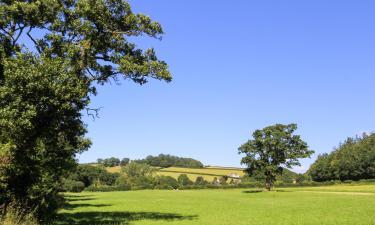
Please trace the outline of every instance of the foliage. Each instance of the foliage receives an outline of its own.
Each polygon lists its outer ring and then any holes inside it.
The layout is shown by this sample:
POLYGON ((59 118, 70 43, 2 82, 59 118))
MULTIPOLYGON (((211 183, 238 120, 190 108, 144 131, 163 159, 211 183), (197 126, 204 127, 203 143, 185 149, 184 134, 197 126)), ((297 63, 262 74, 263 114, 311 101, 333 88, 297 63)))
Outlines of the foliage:
POLYGON ((84 138, 86 129, 82 121, 80 111, 87 105, 88 100, 85 94, 87 86, 69 70, 65 60, 58 58, 51 59, 43 55, 39 57, 29 54, 18 54, 14 57, 3 60, 4 70, 4 79, 0 86, 0 147, 1 151, 0 176, 1 195, 0 204, 7 204, 13 201, 35 210, 39 220, 55 210, 58 205, 56 201, 60 178, 75 165, 74 156, 90 147, 90 141, 84 138))
POLYGON ((120 188, 122 190, 131 190, 131 184, 129 182, 130 180, 125 176, 119 176, 116 180, 115 186, 118 188, 120 188))
POLYGON ((228 180, 228 176, 221 176, 219 179, 220 186, 221 185, 226 185, 228 180))
POLYGON ((124 167, 122 167, 122 172, 121 176, 123 176, 122 180, 123 179, 130 185, 131 189, 142 189, 153 188, 154 184, 154 179, 153 174, 154 176, 155 169, 150 166, 146 164, 142 164, 138 163, 132 161, 124 167))
POLYGON ((180 185, 177 180, 170 176, 157 176, 155 179, 155 188, 158 189, 178 189, 180 185))
POLYGON ((130 161, 130 159, 128 158, 123 158, 120 162, 120 166, 122 166, 122 167, 127 165, 130 161))
POLYGON ((339 145, 339 147, 329 154, 325 154, 319 155, 316 161, 311 166, 308 172, 314 181, 321 181, 338 180, 343 181, 350 180, 371 179, 375 178, 375 134, 368 135, 364 134, 362 137, 348 138, 344 143, 339 145))
POLYGON ((202 168, 203 164, 199 161, 191 158, 185 158, 174 156, 173 156, 166 154, 160 154, 157 156, 148 156, 144 159, 140 160, 135 160, 135 162, 148 164, 149 165, 156 167, 170 167, 174 166, 176 167, 197 168, 202 168))
POLYGON ((97 160, 98 164, 102 165, 106 167, 112 167, 119 166, 121 161, 119 161, 121 160, 115 157, 110 157, 112 158, 103 159, 99 159, 97 160))
POLYGON ((85 184, 81 181, 74 180, 70 179, 62 179, 61 190, 63 192, 80 192, 84 190, 85 188, 85 184))
POLYGON ((0 225, 37 225, 39 224, 32 213, 26 210, 21 206, 17 204, 11 203, 8 207, 6 213, 1 216, 0 214, 0 225))
POLYGON ((38 220, 48 222, 48 217, 53 215, 58 205, 58 193, 60 180, 75 164, 75 155, 87 149, 91 143, 84 137, 86 129, 82 121, 81 111, 86 109, 89 115, 95 116, 96 111, 89 108, 90 97, 96 95, 96 85, 106 83, 111 80, 118 82, 119 76, 143 85, 150 77, 156 79, 170 81, 171 77, 165 62, 158 60, 153 49, 141 50, 133 43, 128 41, 130 37, 145 35, 155 38, 161 38, 163 31, 159 23, 152 21, 148 16, 133 13, 128 2, 121 0, 32 0, 28 1, 18 0, 0 1, 0 179, 0 205, 8 206, 13 199, 23 205, 25 209, 34 210, 38 220))
POLYGON ((110 173, 108 172, 103 168, 95 166, 87 165, 79 165, 75 171, 70 175, 69 179, 77 181, 84 183, 84 187, 87 187, 95 184, 98 185, 114 185, 119 175, 118 173, 110 173))
POLYGON ((186 174, 180 174, 177 179, 178 183, 182 186, 192 185, 193 183, 186 174))
POLYGON ((196 179, 194 184, 199 186, 203 186, 208 184, 208 183, 202 176, 198 176, 196 179))
POLYGON ((239 147, 239 153, 244 153, 246 156, 242 158, 241 163, 246 164, 248 168, 246 170, 249 175, 264 181, 266 190, 270 190, 273 186, 277 176, 283 173, 283 167, 291 168, 300 165, 298 159, 301 158, 309 157, 314 151, 308 149, 307 144, 301 139, 299 135, 294 135, 293 133, 297 128, 297 124, 284 125, 280 124, 266 127, 261 130, 256 130, 253 134, 253 139, 246 142, 246 143, 239 147))

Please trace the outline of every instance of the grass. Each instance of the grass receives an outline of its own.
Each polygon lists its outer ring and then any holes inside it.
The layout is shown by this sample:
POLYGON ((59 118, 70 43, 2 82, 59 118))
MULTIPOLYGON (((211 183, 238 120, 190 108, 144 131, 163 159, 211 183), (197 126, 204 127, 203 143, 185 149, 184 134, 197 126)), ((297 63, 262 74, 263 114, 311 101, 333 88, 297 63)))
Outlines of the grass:
POLYGON ((153 190, 118 192, 67 194, 69 201, 64 210, 60 211, 60 219, 58 223, 62 225, 73 224, 84 225, 157 224, 169 224, 192 225, 196 224, 209 225, 246 225, 261 225, 265 224, 278 225, 305 225, 327 224, 348 225, 357 224, 368 225, 375 224, 375 185, 341 185, 307 188, 281 188, 271 192, 262 192, 256 189, 204 190, 191 190, 177 191, 153 190))
MULTIPOLYGON (((241 176, 245 175, 244 174, 243 170, 239 168, 214 167, 196 168, 189 168, 173 167, 170 167, 166 168, 158 168, 156 174, 159 175, 170 176, 176 178, 181 174, 186 174, 189 178, 190 180, 195 181, 198 176, 202 176, 205 180, 209 181, 213 181, 214 177, 220 178, 219 177, 231 174, 237 174, 241 176)), ((115 166, 117 167, 106 167, 107 171, 113 173, 122 171, 120 166, 115 166)))

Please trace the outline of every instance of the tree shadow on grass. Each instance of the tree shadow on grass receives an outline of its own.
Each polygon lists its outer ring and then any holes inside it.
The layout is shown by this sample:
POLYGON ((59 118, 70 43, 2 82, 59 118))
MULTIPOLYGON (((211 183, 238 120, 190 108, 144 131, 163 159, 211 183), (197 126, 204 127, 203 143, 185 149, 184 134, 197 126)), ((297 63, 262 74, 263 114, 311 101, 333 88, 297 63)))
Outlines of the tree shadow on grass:
POLYGON ((162 220, 166 221, 185 220, 192 220, 197 218, 197 215, 192 215, 186 216, 178 214, 171 213, 151 212, 96 212, 91 211, 91 212, 64 213, 60 213, 57 220, 57 224, 62 225, 120 225, 129 225, 132 221, 145 220, 162 220))
POLYGON ((103 207, 112 206, 109 204, 88 204, 84 203, 74 204, 65 203, 63 206, 64 209, 67 210, 72 210, 76 208, 85 207, 103 207))
POLYGON ((276 192, 294 192, 290 190, 273 190, 269 191, 263 190, 244 190, 246 191, 242 191, 242 193, 251 194, 265 192, 263 193, 271 192, 269 193, 276 192))
POLYGON ((242 193, 250 194, 259 193, 263 192, 263 190, 244 190, 246 191, 242 191, 242 193))
POLYGON ((275 190, 275 192, 292 192, 294 191, 288 190, 275 190))
POLYGON ((85 201, 96 200, 96 198, 73 198, 73 199, 69 197, 64 197, 67 201, 72 202, 81 201, 85 201))
POLYGON ((95 200, 96 198, 91 197, 94 195, 64 195, 64 198, 70 202, 79 201, 86 201, 95 200))
MULTIPOLYGON (((129 225, 132 221, 145 220, 162 220, 166 221, 187 220, 192 220, 197 218, 197 215, 184 215, 172 213, 150 212, 144 212, 114 211, 116 212, 109 211, 105 211, 95 210, 97 211, 79 212, 65 212, 59 213, 55 224, 62 225, 129 225)), ((65 197, 67 201, 63 207, 66 210, 74 210, 75 208, 98 207, 106 207, 112 205, 106 204, 77 203, 69 204, 72 202, 78 201, 82 201, 95 200, 89 195, 74 195, 65 197)))

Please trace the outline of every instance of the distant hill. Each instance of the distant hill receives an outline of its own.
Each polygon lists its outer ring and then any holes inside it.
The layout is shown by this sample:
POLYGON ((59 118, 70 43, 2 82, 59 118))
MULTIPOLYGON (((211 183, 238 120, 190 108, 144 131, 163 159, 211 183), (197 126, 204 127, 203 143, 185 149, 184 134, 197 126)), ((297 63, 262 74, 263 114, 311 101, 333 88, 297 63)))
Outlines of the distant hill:
MULTIPOLYGON (((245 174, 243 168, 229 167, 211 166, 200 168, 194 168, 172 167, 164 168, 156 167, 156 174, 159 175, 170 176, 176 178, 181 174, 186 174, 191 180, 195 181, 198 176, 202 176, 206 181, 212 181, 215 177, 218 178, 222 176, 227 176, 231 178, 237 179, 241 179, 245 174)), ((293 180, 299 175, 287 169, 284 169, 283 175, 282 179, 287 180, 293 180)), ((115 167, 106 167, 107 171, 113 173, 121 171, 121 166, 115 167)))

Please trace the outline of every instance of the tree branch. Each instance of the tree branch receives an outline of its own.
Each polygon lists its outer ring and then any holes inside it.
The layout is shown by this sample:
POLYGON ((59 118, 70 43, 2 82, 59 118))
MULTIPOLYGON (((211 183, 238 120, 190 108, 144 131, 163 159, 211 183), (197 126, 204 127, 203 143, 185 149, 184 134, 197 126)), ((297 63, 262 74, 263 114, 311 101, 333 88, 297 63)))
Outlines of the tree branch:
POLYGON ((35 46, 39 54, 40 53, 42 52, 39 47, 37 41, 31 36, 30 32, 32 31, 33 27, 30 27, 27 33, 26 33, 29 38, 31 39, 35 46))

